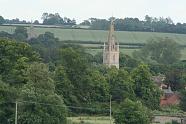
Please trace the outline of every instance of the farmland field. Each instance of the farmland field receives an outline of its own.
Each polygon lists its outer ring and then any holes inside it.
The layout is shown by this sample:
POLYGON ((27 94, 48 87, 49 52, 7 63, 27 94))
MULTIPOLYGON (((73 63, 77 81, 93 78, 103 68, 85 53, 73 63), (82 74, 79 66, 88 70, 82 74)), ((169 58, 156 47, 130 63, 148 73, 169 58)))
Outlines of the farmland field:
MULTIPOLYGON (((53 28, 37 28, 39 27, 35 28, 35 32, 38 34, 41 34, 47 31, 49 31, 55 34, 55 36, 59 38, 61 40, 68 40, 85 41, 99 41, 103 42, 107 40, 108 31, 98 30, 91 30, 75 29, 71 29, 53 28)), ((180 44, 182 44, 186 45, 186 34, 182 34, 166 33, 145 32, 136 32, 120 31, 116 31, 115 33, 118 41, 121 43, 144 43, 149 39, 155 37, 168 37, 173 39, 180 44)), ((15 28, 16 27, 10 26, 0 26, 0 31, 5 31, 10 33, 14 32, 15 28)))
MULTIPOLYGON (((78 117, 68 117, 67 120, 67 124, 110 124, 110 118, 107 116, 84 116, 80 117, 80 116, 78 117)), ((166 122, 171 122, 173 120, 177 120, 179 123, 180 119, 181 118, 174 116, 168 116, 164 115, 166 116, 155 116, 154 120, 155 119, 151 124, 158 124, 156 123, 164 124, 166 122)), ((111 124, 114 124, 114 119, 112 119, 111 124)))
MULTIPOLYGON (((132 56, 133 51, 138 50, 140 49, 120 49, 121 52, 130 56, 132 56)), ((93 55, 95 55, 97 53, 102 52, 102 49, 88 49, 87 51, 93 55)), ((186 60, 186 48, 185 48, 181 50, 181 56, 182 54, 181 59, 182 60, 186 60)))
MULTIPOLYGON (((41 34, 47 31, 51 32, 62 41, 80 41, 83 43, 79 43, 82 45, 86 47, 97 47, 102 45, 100 44, 84 44, 83 42, 91 41, 94 42, 103 42, 107 41, 108 31, 98 30, 91 30, 75 29, 71 29, 53 28, 43 28, 37 27, 36 26, 35 31, 37 34, 41 34)), ((186 45, 186 34, 182 34, 166 33, 147 32, 137 32, 121 31, 117 31, 115 32, 117 40, 120 43, 145 43, 148 39, 156 37, 168 37, 173 39, 178 43, 181 45, 186 45)), ((0 31, 5 31, 11 33, 13 33, 15 29, 15 27, 13 26, 0 26, 0 31)), ((135 49, 123 48, 119 50, 125 54, 132 55, 132 52, 137 49, 135 49)), ((102 51, 101 49, 96 49, 92 48, 94 49, 88 49, 88 50, 91 54, 95 54, 102 51)), ((182 51, 182 56, 181 60, 186 59, 186 49, 185 47, 182 51)))
MULTIPOLYGON (((120 49, 120 53, 121 52, 130 56, 132 56, 133 51, 138 50, 140 49, 120 49)), ((97 53, 102 52, 102 49, 88 49, 87 51, 92 54, 95 55, 97 53)), ((186 55, 185 56, 186 58, 186 55)))
MULTIPOLYGON (((66 120, 68 120, 68 124, 110 124, 110 122, 109 117, 104 117, 100 116, 98 117, 94 116, 96 117, 90 116, 86 116, 88 117, 85 116, 83 117, 70 117, 66 120)), ((113 121, 112 119, 112 124, 114 124, 113 121)))

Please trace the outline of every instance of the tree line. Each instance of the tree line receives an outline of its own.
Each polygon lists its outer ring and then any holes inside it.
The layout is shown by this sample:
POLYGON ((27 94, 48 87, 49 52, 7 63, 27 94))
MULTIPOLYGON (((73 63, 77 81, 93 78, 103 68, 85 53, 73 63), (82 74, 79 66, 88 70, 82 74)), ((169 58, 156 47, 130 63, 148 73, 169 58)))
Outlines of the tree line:
MULTIPOLYGON (((151 74, 149 68, 145 65, 140 65, 130 71, 130 72, 123 69, 109 68, 100 65, 95 66, 91 61, 91 60, 82 48, 69 46, 65 46, 59 49, 59 57, 51 63, 44 63, 38 52, 35 51, 34 48, 27 43, 13 41, 1 38, 0 43, 1 58, 0 62, 1 66, 0 70, 1 80, 0 91, 2 95, 0 98, 0 103, 1 109, 0 120, 5 124, 11 123, 14 121, 15 107, 15 103, 17 100, 19 107, 18 111, 19 115, 18 122, 25 124, 29 123, 42 124, 65 124, 67 121, 66 117, 71 115, 69 113, 80 114, 98 114, 109 115, 109 99, 112 94, 112 102, 116 101, 113 111, 117 112, 117 107, 126 98, 130 98, 134 103, 138 101, 142 108, 145 106, 149 107, 148 111, 160 108, 159 107, 159 103, 160 91, 151 80, 151 74), (82 107, 96 108, 94 109, 88 109, 82 110, 71 108, 67 106, 82 107), (139 74, 141 78, 139 79, 139 74)), ((140 113, 140 115, 145 113, 137 109, 140 113)), ((150 120, 147 115, 144 119, 150 120)))
POLYGON ((67 17, 62 17, 58 14, 60 13, 51 14, 53 13, 43 13, 41 18, 43 22, 41 23, 37 20, 32 21, 34 22, 23 20, 21 20, 17 18, 15 19, 4 19, 1 15, 0 18, 0 25, 5 24, 31 24, 31 23, 39 25, 39 24, 48 25, 76 25, 76 21, 75 19, 71 19, 67 17))
MULTIPOLYGON (((157 32, 174 33, 178 33, 185 34, 186 32, 186 23, 180 24, 182 23, 174 23, 171 18, 165 18, 161 17, 159 18, 153 17, 149 17, 151 16, 146 15, 144 20, 141 20, 137 18, 118 18, 114 18, 115 20, 115 29, 118 31, 136 31, 153 32, 157 32)), ((89 25, 91 29, 100 30, 108 30, 110 23, 110 19, 112 18, 106 19, 91 18, 87 20, 85 20, 80 24, 85 25, 89 25)))
MULTIPOLYGON (((137 18, 128 18, 130 17, 122 18, 114 18, 115 20, 115 29, 118 31, 134 31, 153 32, 159 32, 172 33, 176 33, 185 34, 186 32, 186 23, 174 23, 172 19, 168 17, 167 18, 161 17, 157 18, 155 17, 151 17, 147 15, 146 15, 143 21, 137 18)), ((52 14, 54 13, 43 13, 41 19, 42 19, 42 23, 39 23, 38 19, 31 23, 37 24, 50 25, 70 25, 71 27, 69 28, 73 28, 72 26, 77 25, 76 21, 75 19, 71 19, 67 17, 63 17, 58 13, 52 14)), ((98 30, 108 30, 110 23, 110 19, 114 17, 112 17, 108 19, 90 18, 80 23, 80 25, 84 25, 89 26, 89 29, 98 30)), ((22 21, 17 18, 15 19, 9 20, 11 19, 4 19, 1 15, 0 18, 0 24, 30 24, 31 22, 28 22, 24 20, 22 21)))

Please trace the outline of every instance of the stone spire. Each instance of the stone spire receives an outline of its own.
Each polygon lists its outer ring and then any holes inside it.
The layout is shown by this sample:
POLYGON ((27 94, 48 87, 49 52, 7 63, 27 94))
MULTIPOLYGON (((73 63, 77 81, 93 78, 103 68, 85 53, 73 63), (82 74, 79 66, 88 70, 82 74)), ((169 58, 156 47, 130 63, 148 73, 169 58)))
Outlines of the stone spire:
POLYGON ((110 67, 113 66, 117 66, 115 67, 119 68, 119 45, 116 41, 116 39, 114 33, 114 20, 112 19, 111 21, 110 28, 108 36, 108 40, 106 44, 104 42, 103 57, 103 64, 104 64, 110 67))
POLYGON ((114 34, 114 23, 113 18, 111 21, 109 33, 108 40, 109 44, 112 40, 113 42, 114 34))

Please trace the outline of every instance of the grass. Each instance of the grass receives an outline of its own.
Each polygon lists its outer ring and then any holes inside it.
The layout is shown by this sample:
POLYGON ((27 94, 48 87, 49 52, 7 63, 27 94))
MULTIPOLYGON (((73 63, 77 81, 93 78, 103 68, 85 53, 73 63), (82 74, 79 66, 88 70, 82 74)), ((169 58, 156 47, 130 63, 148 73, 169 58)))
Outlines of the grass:
MULTIPOLYGON (((68 117, 67 121, 68 119, 68 124, 110 124, 110 118, 105 116, 98 116, 100 117, 92 116, 84 116, 80 117, 68 117)), ((113 122, 113 118, 112 120, 112 124, 115 124, 113 122)))
POLYGON ((181 55, 181 60, 186 60, 186 48, 185 48, 181 50, 182 56, 181 55))
MULTIPOLYGON (((62 41, 67 41, 65 40, 74 41, 96 41, 103 42, 107 41, 108 31, 98 30, 91 30, 75 29, 71 29, 53 28, 40 28, 38 27, 34 29, 37 34, 41 34, 47 31, 54 33, 56 37, 57 37, 62 41)), ((178 43, 182 45, 186 45, 186 34, 165 33, 146 32, 136 32, 120 31, 116 31, 115 33, 118 41, 121 43, 145 43, 148 39, 156 37, 168 37, 173 39, 178 43)), ((11 33, 13 33, 15 29, 15 27, 13 26, 0 26, 0 31, 5 31, 11 33)), ((137 49, 127 49, 123 48, 119 50, 126 54, 131 56, 133 51, 137 49)), ((88 49, 88 52, 94 55, 97 53, 102 51, 101 49, 97 49, 91 48, 93 49, 88 49)), ((185 47, 182 51, 182 55, 181 59, 184 60, 186 60, 186 49, 185 47)), ((80 44, 86 47, 96 47, 99 45, 95 44, 80 44)))
MULTIPOLYGON (((120 53, 121 52, 130 56, 132 56, 133 51, 137 50, 139 49, 120 49, 120 53)), ((102 52, 102 49, 87 49, 87 53, 88 52, 93 55, 95 55, 97 53, 102 52)), ((186 49, 185 48, 185 50, 186 50, 186 49)), ((185 56, 186 58, 186 55, 185 56)))
MULTIPOLYGON (((37 34, 41 34, 47 31, 49 31, 55 34, 55 36, 59 38, 61 40, 68 40, 85 41, 100 41, 102 42, 107 41, 108 31, 98 30, 91 30, 75 29, 71 29, 53 28, 40 28, 38 27, 34 29, 37 34)), ((136 32, 120 31, 116 31, 115 33, 118 41, 121 43, 144 43, 149 39, 155 37, 168 37, 173 39, 177 42, 182 45, 186 45, 186 34, 182 34, 166 33, 145 32, 136 32)), ((11 26, 0 26, 0 31, 5 31, 11 33, 13 33, 15 29, 15 27, 11 26)))

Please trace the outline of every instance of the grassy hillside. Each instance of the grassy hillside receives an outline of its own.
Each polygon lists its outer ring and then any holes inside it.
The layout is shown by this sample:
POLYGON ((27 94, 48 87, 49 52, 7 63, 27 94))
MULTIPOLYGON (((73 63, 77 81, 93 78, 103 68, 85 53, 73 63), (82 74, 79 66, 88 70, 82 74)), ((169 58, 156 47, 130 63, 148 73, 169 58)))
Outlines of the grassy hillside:
MULTIPOLYGON (((62 41, 70 40, 71 41, 84 41, 82 42, 89 41, 103 42, 107 41, 108 31, 98 30, 91 30, 75 29, 71 29, 53 28, 40 28, 38 27, 34 29, 37 34, 41 34, 47 31, 54 33, 56 37, 57 37, 62 41)), ((119 43, 145 43, 148 39, 156 37, 168 37, 173 39, 177 42, 182 45, 186 45, 186 34, 182 34, 166 33, 147 32, 135 32, 121 31, 117 31, 115 32, 117 39, 118 42, 119 40, 119 43)), ((15 27, 11 26, 0 26, 0 31, 7 31, 5 32, 13 33, 15 29, 15 27)), ((129 49, 123 48, 119 51, 121 51, 126 54, 131 55, 132 55, 132 52, 137 49, 129 49)), ((101 44, 90 44, 84 43, 86 44, 80 43, 82 45, 86 47, 94 47, 101 46, 101 44)), ((88 49, 89 52, 93 54, 95 54, 102 51, 101 49, 96 49, 92 48, 94 49, 88 49)), ((186 48, 182 50, 182 59, 186 59, 186 48)))
MULTIPOLYGON (((53 28, 35 28, 36 33, 40 34, 45 32, 48 31, 49 31, 55 34, 56 37, 60 38, 60 40, 68 40, 85 41, 99 41, 103 42, 107 40, 108 31, 96 30, 91 30, 75 29, 71 29, 53 28)), ((116 35, 117 39, 120 43, 145 43, 149 38, 158 37, 168 37, 173 39, 179 43, 179 44, 183 44, 186 45, 186 34, 182 34, 166 33, 145 32, 136 32, 120 31, 116 31, 116 35)), ((10 33, 14 32, 15 27, 11 26, 0 26, 0 31, 5 31, 10 33)))
MULTIPOLYGON (((130 56, 132 56, 133 51, 138 50, 140 49, 120 49, 121 52, 130 56)), ((88 49, 87 51, 92 54, 94 55, 99 52, 102 52, 102 49, 88 49)), ((185 48, 181 50, 181 54, 182 54, 181 60, 186 60, 186 48, 185 48)))

